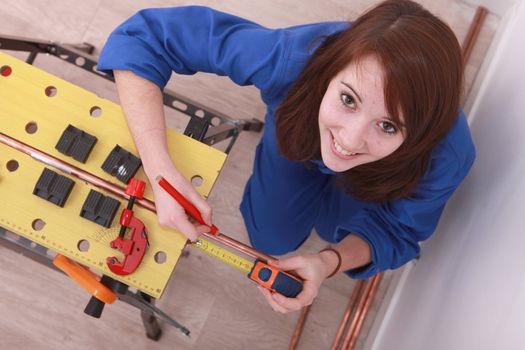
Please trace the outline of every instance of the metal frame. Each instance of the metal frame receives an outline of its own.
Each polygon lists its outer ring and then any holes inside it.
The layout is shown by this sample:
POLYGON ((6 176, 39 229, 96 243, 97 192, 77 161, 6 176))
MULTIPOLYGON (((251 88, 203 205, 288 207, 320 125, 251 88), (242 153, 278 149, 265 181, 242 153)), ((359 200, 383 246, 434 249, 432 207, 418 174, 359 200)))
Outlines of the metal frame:
MULTIPOLYGON (((181 331, 184 335, 189 335, 189 330, 155 306, 155 300, 148 295, 138 291, 134 292, 126 288, 114 291, 118 294, 118 299, 140 310, 147 337, 154 340, 158 340, 162 334, 157 319, 159 319, 173 326, 181 331)), ((63 272, 54 266, 52 262, 55 252, 26 238, 10 232, 0 227, 0 245, 25 256, 56 271, 63 272)))
MULTIPOLYGON (((163 101, 165 105, 186 115, 190 118, 185 130, 184 134, 210 146, 214 145, 224 140, 230 139, 224 153, 229 153, 241 131, 250 131, 261 132, 264 123, 254 118, 250 120, 234 120, 222 114, 204 107, 197 103, 170 91, 164 90, 163 95, 163 101)), ((114 77, 96 70, 97 61, 93 54, 94 46, 88 43, 73 45, 9 36, 0 36, 0 49, 30 53, 25 63, 33 64, 38 54, 44 54, 51 55, 110 81, 114 82, 114 77)), ((154 305, 155 301, 152 297, 141 292, 133 292, 129 290, 127 285, 118 282, 117 287, 113 288, 120 300, 139 309, 147 337, 154 340, 158 340, 162 333, 158 323, 158 319, 173 326, 187 336, 191 332, 154 305)), ((58 271, 52 263, 53 256, 47 248, 16 234, 8 234, 4 228, 0 227, 0 244, 31 259, 58 271)), ((103 280, 108 278, 107 276, 103 276, 103 280)))

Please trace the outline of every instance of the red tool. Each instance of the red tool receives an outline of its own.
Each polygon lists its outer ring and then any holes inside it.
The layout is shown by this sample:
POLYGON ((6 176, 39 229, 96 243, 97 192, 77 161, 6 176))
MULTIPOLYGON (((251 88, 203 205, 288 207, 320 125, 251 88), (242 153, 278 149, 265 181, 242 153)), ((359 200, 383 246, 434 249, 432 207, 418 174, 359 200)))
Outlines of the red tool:
MULTIPOLYGON (((207 225, 203 219, 200 211, 179 192, 166 180, 160 176, 156 180, 158 181, 159 185, 179 203, 188 213, 191 216, 195 219, 200 223, 204 225, 207 225)), ((210 233, 214 235, 219 232, 218 228, 214 224, 210 228, 210 233)))
POLYGON ((145 187, 145 182, 132 178, 129 183, 125 192, 130 196, 127 208, 123 210, 120 219, 121 228, 118 237, 110 243, 111 248, 120 250, 125 256, 122 263, 115 257, 107 257, 106 262, 110 270, 117 275, 127 275, 133 273, 141 263, 148 245, 147 232, 143 222, 135 217, 132 208, 136 199, 142 199, 145 187), (130 238, 125 240, 126 227, 131 229, 130 238))

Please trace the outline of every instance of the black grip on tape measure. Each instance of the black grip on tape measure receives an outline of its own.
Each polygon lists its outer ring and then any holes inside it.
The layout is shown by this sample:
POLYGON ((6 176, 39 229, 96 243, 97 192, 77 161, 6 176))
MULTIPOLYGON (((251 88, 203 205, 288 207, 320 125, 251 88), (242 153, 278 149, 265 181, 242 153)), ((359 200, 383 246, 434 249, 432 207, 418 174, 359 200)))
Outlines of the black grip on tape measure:
POLYGON ((290 298, 294 298, 302 291, 303 287, 302 283, 296 279, 289 275, 279 271, 272 286, 272 289, 281 294, 285 296, 290 298))

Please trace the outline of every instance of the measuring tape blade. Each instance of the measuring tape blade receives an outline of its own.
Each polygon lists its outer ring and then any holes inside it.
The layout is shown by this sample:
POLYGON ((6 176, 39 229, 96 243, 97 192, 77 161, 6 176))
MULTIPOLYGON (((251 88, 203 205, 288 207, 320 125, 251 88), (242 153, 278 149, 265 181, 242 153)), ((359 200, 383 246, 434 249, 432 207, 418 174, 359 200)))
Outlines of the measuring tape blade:
POLYGON ((252 269, 254 263, 239 256, 225 249, 206 240, 202 239, 198 239, 196 243, 191 246, 197 248, 205 253, 211 256, 220 260, 225 263, 246 273, 249 273, 252 269))
POLYGON ((246 273, 248 278, 256 282, 265 288, 273 292, 277 292, 291 298, 295 297, 302 291, 303 287, 302 281, 286 272, 282 271, 259 260, 253 262, 245 259, 223 248, 203 239, 198 239, 196 243, 192 245, 209 255, 225 263, 246 273))

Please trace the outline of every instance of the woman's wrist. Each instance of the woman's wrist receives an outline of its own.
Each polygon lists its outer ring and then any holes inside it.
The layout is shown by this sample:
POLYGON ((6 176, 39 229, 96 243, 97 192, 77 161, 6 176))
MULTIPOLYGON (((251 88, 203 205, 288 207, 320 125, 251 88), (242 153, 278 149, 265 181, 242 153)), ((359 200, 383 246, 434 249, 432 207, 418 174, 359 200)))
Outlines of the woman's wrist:
POLYGON ((160 175, 166 176, 169 172, 171 175, 174 171, 177 172, 177 170, 174 166, 173 162, 168 152, 162 151, 164 150, 159 150, 156 155, 149 154, 148 156, 145 156, 141 159, 143 164, 144 170, 149 179, 153 179, 160 175))
POLYGON ((342 262, 341 254, 333 247, 329 247, 322 250, 318 253, 320 257, 324 267, 325 273, 324 271, 325 278, 329 278, 336 274, 339 270, 341 266, 342 262))

